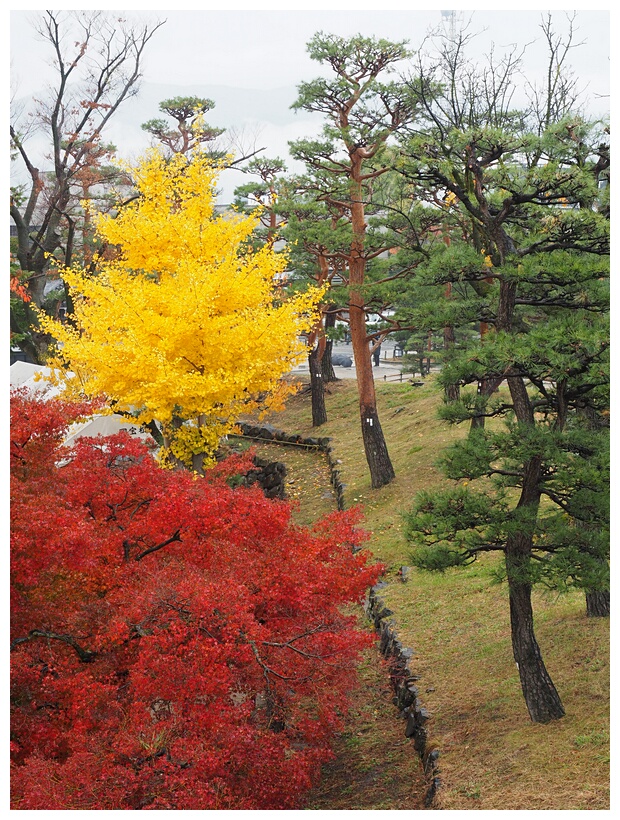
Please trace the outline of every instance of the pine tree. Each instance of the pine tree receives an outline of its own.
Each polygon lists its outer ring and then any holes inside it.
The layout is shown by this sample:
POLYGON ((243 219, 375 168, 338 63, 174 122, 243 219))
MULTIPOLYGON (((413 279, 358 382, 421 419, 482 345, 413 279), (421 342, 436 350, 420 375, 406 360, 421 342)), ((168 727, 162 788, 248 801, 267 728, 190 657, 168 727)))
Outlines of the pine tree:
POLYGON ((214 147, 214 142, 220 135, 224 133, 224 129, 210 126, 204 121, 204 115, 214 107, 214 102, 210 99, 193 96, 185 97, 179 96, 161 101, 159 107, 160 111, 176 121, 176 127, 171 127, 168 121, 160 118, 152 119, 142 124, 141 128, 152 135, 167 150, 168 154, 182 153, 187 155, 198 149, 204 153, 207 145, 210 150, 210 155, 216 158, 222 155, 222 152, 217 153, 214 147))
MULTIPOLYGON (((602 128, 556 102, 546 118, 540 107, 518 112, 508 106, 516 62, 510 57, 482 71, 463 63, 463 40, 444 49, 431 71, 423 67, 414 82, 424 106, 426 124, 403 145, 400 169, 412 186, 412 194, 444 202, 451 215, 451 244, 436 254, 422 279, 430 289, 451 284, 457 299, 420 303, 416 318, 435 331, 449 325, 483 332, 464 334, 443 367, 442 382, 462 386, 461 400, 446 404, 443 415, 453 421, 494 419, 493 425, 474 424, 469 436, 446 453, 443 463, 446 476, 460 482, 454 490, 420 495, 409 518, 408 531, 416 565, 439 570, 468 563, 482 552, 502 552, 509 589, 513 649, 530 718, 539 723, 562 717, 564 708, 544 665, 534 633, 531 591, 533 583, 597 590, 609 589, 608 540, 609 441, 607 428, 587 423, 588 416, 605 419, 609 406, 608 256, 609 225, 598 187, 610 151, 602 128), (491 82, 502 76, 504 85, 491 82)), ((549 77, 557 70, 557 52, 552 52, 549 77)))
POLYGON ((378 488, 391 482, 395 476, 378 415, 366 321, 365 278, 369 259, 381 252, 369 247, 366 238, 367 227, 365 204, 368 200, 371 181, 386 172, 388 166, 382 166, 380 160, 388 139, 413 113, 398 84, 381 82, 378 78, 388 72, 408 55, 404 44, 359 36, 347 39, 318 32, 308 44, 309 57, 332 68, 333 76, 302 83, 298 89, 299 94, 293 108, 321 113, 327 118, 321 141, 300 140, 291 144, 291 153, 328 183, 319 198, 330 205, 341 204, 348 213, 351 234, 346 256, 348 284, 348 316, 355 362, 363 440, 373 488, 378 488))

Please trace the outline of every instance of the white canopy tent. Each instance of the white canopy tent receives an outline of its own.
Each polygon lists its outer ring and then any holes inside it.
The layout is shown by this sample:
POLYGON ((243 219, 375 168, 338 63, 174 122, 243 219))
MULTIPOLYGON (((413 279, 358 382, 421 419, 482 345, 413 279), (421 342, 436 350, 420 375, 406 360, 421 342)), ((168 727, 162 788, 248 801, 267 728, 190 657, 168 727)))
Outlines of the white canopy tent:
MULTIPOLYGON (((64 443, 70 445, 78 438, 82 437, 111 436, 123 430, 144 440, 151 440, 151 436, 140 429, 139 425, 118 414, 107 415, 97 414, 82 422, 77 422, 70 427, 64 443)), ((23 388, 31 395, 47 399, 56 396, 61 392, 59 387, 52 384, 49 380, 51 373, 50 368, 21 361, 16 361, 10 368, 10 380, 11 388, 23 388)))
POLYGON ((18 387, 27 389, 29 394, 37 394, 42 397, 48 398, 58 394, 60 392, 58 388, 49 382, 49 378, 51 374, 50 368, 22 361, 18 361, 10 366, 10 382, 11 388, 18 387))
POLYGON ((69 428, 67 436, 63 444, 68 445, 74 444, 75 440, 81 437, 111 436, 123 430, 144 440, 150 440, 151 436, 140 429, 137 424, 133 424, 126 418, 117 414, 111 415, 96 415, 82 423, 76 423, 69 428))

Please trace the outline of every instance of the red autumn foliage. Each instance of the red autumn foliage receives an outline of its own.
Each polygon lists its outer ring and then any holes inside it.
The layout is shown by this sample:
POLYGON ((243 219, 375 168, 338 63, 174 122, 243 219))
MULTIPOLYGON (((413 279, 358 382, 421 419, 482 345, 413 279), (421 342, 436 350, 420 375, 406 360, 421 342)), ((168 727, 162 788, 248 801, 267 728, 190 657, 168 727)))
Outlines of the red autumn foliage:
POLYGON ((10 291, 13 292, 18 296, 25 302, 31 302, 31 297, 27 290, 17 277, 11 277, 10 282, 10 291))
POLYGON ((17 393, 11 400, 12 638, 12 808, 17 809, 229 809, 295 809, 315 780, 322 762, 330 758, 329 741, 341 725, 360 650, 373 640, 342 607, 361 598, 378 577, 379 567, 368 565, 368 553, 351 551, 363 538, 353 515, 336 513, 310 529, 294 525, 287 503, 266 500, 258 489, 231 489, 225 474, 239 470, 239 463, 228 463, 205 479, 160 469, 145 445, 123 433, 106 439, 81 439, 69 454, 61 446, 65 428, 83 408, 52 401, 32 401, 17 393))

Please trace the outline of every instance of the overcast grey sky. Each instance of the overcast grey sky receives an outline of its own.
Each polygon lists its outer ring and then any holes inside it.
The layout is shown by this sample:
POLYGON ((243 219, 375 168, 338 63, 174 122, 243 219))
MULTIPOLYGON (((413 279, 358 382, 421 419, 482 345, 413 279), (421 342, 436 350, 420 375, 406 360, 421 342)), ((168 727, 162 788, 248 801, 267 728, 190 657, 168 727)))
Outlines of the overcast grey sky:
MULTIPOLYGON (((131 157, 149 142, 139 124, 157 113, 157 102, 166 96, 206 93, 199 87, 216 86, 243 89, 291 89, 281 103, 282 112, 266 111, 264 117, 251 124, 268 156, 285 156, 287 140, 316 132, 319 117, 311 122, 288 111, 297 84, 321 73, 321 67, 309 59, 305 47, 309 39, 319 30, 346 36, 359 33, 394 40, 408 40, 414 50, 430 29, 442 25, 441 10, 417 10, 412 3, 390 3, 392 10, 355 10, 355 4, 340 3, 340 10, 299 10, 294 3, 270 3, 270 10, 229 0, 223 11, 221 3, 209 5, 209 9, 176 11, 151 7, 143 11, 117 12, 128 18, 166 19, 166 23, 157 31, 147 48, 144 64, 142 99, 132 100, 115 115, 115 124, 109 135, 119 147, 119 154, 131 157), (158 98, 153 86, 168 86, 158 98)), ((486 54, 492 42, 500 53, 514 44, 527 47, 525 65, 531 78, 539 77, 544 70, 546 53, 540 28, 541 16, 549 6, 521 11, 489 11, 482 5, 472 12, 455 9, 463 21, 471 18, 471 31, 483 31, 476 40, 478 53, 486 54)), ((608 10, 593 11, 577 10, 575 41, 584 43, 572 51, 572 63, 596 113, 603 112, 608 103, 610 70, 610 14, 608 10)), ((10 10, 10 40, 12 87, 18 97, 29 97, 42 90, 51 54, 37 38, 31 22, 38 12, 10 10)), ((230 109, 237 97, 221 87, 208 121, 215 125, 248 127, 243 110, 237 113, 230 109)), ((566 11, 552 11, 557 31, 567 30, 566 11)))
MULTIPOLYGON (((441 11, 418 10, 409 2, 409 11, 397 10, 264 10, 252 3, 252 10, 233 9, 237 5, 231 0, 226 11, 216 8, 179 11, 151 9, 147 11, 118 12, 124 16, 167 20, 150 43, 144 66, 146 82, 192 85, 196 82, 250 88, 274 88, 297 83, 317 73, 317 64, 310 60, 305 51, 306 42, 318 30, 344 35, 362 34, 409 40, 413 48, 419 45, 429 28, 441 24, 441 11)), ((537 10, 515 11, 491 11, 480 8, 473 11, 455 10, 466 19, 472 16, 472 28, 488 30, 479 38, 481 52, 493 41, 497 47, 533 42, 530 52, 533 65, 543 66, 544 52, 540 29, 541 17, 548 5, 537 10)), ((578 39, 587 41, 573 53, 575 64, 586 81, 609 82, 610 11, 577 11, 578 39)), ((38 12, 11 11, 11 65, 25 93, 31 93, 40 87, 41 73, 45 65, 45 50, 37 40, 29 22, 38 12)), ((553 17, 559 29, 565 28, 565 12, 553 11, 553 17)), ((295 9, 290 1, 285 7, 295 9)))

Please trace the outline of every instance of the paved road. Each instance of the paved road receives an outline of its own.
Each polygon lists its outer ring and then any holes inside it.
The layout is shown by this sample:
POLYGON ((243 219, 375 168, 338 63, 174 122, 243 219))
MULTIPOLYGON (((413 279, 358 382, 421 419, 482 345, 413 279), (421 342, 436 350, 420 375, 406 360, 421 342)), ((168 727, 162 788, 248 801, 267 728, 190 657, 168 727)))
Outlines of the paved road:
MULTIPOLYGON (((373 365, 373 369, 375 381, 385 380, 390 381, 396 381, 400 378, 402 371, 401 365, 396 361, 392 361, 394 345, 389 341, 382 345, 381 352, 380 363, 378 367, 373 365)), ((353 353, 351 343, 337 343, 333 345, 333 355, 337 354, 347 356, 353 361, 353 353)), ((356 378, 356 370, 353 363, 351 367, 334 366, 334 372, 338 378, 356 378)), ((299 375, 308 374, 308 364, 306 360, 300 364, 293 372, 299 375)), ((411 378, 408 374, 402 374, 403 379, 411 378)))

